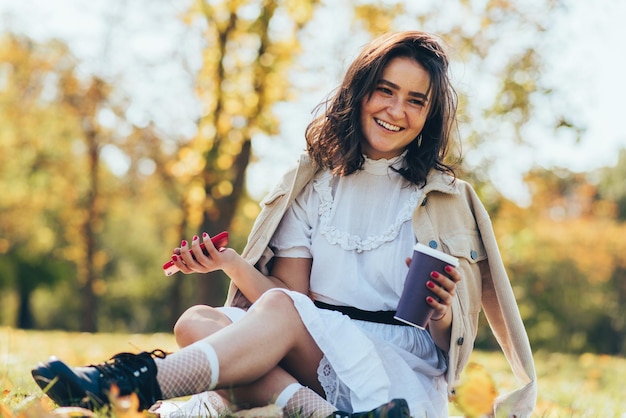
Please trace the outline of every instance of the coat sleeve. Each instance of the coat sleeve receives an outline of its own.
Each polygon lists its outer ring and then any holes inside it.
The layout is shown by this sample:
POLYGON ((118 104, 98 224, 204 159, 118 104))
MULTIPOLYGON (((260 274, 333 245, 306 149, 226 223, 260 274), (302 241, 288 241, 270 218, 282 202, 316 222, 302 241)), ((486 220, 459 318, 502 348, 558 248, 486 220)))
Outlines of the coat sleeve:
POLYGON ((527 417, 531 415, 536 403, 537 389, 535 366, 529 341, 510 282, 501 257, 497 244, 491 221, 484 207, 475 195, 475 206, 477 215, 478 225, 487 255, 487 263, 481 266, 482 282, 482 304, 484 312, 492 331, 502 350, 516 378, 522 386, 514 391, 500 396, 496 401, 494 411, 496 417, 527 417))

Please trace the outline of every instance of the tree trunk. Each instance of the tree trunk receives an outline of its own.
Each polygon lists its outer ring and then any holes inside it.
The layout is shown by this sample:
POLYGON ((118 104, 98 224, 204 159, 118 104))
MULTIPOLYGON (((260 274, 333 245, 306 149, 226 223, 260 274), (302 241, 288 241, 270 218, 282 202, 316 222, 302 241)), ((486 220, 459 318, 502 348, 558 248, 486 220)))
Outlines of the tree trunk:
POLYGON ((85 275, 81 295, 82 310, 80 330, 83 332, 97 332, 97 322, 98 298, 94 291, 97 273, 94 260, 97 249, 96 239, 94 229, 95 225, 100 221, 99 216, 98 204, 99 184, 98 180, 99 162, 99 147, 97 141, 96 134, 92 129, 88 129, 86 133, 86 137, 89 153, 89 190, 87 194, 86 204, 87 214, 83 228, 83 241, 85 245, 85 250, 84 269, 85 275))
MULTIPOLYGON (((232 174, 233 192, 228 196, 216 200, 217 210, 211 212, 218 215, 214 220, 211 214, 205 212, 201 231, 205 231, 213 235, 228 229, 231 223, 239 201, 245 189, 245 177, 246 169, 250 160, 251 152, 251 140, 249 139, 243 142, 241 151, 235 160, 233 165, 230 170, 232 174)), ((228 279, 222 272, 206 273, 198 282, 197 302, 214 306, 219 306, 223 305, 225 298, 228 279)), ((212 184, 206 184, 206 192, 209 196, 212 184)))
POLYGON ((27 288, 27 286, 18 286, 18 304, 17 319, 16 324, 18 328, 23 329, 34 329, 34 319, 31 308, 30 303, 30 298, 32 291, 31 289, 27 288))

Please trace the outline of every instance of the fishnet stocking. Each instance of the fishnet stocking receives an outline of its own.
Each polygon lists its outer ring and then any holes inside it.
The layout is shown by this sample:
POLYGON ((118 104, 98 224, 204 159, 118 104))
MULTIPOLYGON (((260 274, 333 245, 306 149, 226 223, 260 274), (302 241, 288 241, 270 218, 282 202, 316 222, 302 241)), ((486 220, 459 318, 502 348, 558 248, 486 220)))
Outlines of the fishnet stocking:
POLYGON ((213 389, 211 386, 211 380, 212 372, 210 364, 205 353, 193 345, 169 355, 164 359, 155 358, 155 362, 157 366, 157 379, 164 399, 168 399, 196 394, 213 389))
POLYGON ((285 418, 323 418, 327 417, 335 412, 335 407, 324 399, 311 389, 306 387, 300 387, 288 401, 283 409, 283 414, 285 418))

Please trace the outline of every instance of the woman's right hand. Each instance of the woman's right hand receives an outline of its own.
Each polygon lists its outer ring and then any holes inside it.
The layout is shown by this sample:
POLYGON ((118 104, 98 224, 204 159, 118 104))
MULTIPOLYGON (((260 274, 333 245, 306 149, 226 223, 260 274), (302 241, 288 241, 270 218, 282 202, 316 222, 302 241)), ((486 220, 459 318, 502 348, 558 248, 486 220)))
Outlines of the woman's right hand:
POLYGON ((197 235, 192 238, 191 243, 185 240, 181 241, 181 246, 174 249, 172 260, 177 267, 185 274, 196 273, 206 273, 222 269, 238 255, 235 250, 226 247, 216 248, 207 232, 202 234, 202 242, 208 255, 203 252, 200 246, 201 241, 197 235))

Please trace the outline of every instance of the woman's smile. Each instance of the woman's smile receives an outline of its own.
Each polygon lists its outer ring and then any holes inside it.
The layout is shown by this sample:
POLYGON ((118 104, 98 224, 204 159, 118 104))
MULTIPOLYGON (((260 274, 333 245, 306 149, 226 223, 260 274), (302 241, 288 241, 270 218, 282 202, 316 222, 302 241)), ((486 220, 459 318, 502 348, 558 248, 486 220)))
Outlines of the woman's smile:
POLYGON ((377 123, 382 127, 390 131, 397 132, 403 129, 403 128, 399 126, 393 125, 389 123, 375 118, 376 123, 377 123))

